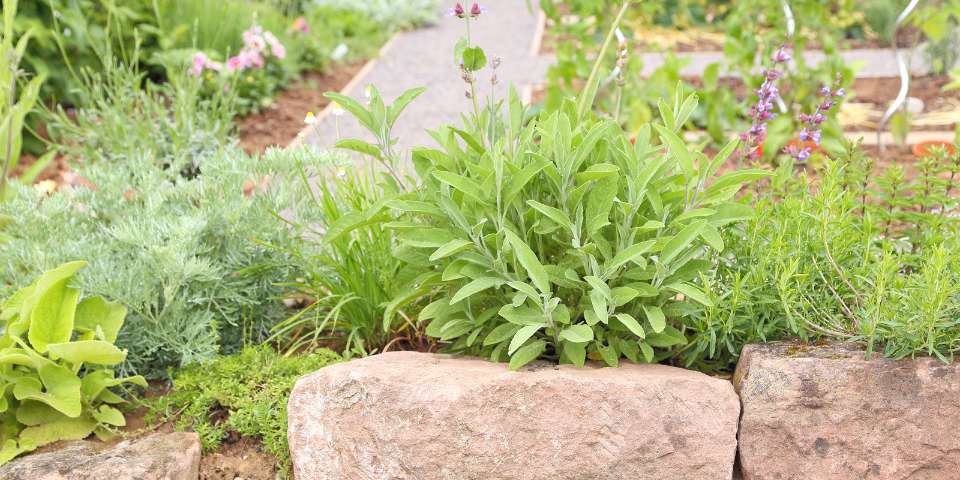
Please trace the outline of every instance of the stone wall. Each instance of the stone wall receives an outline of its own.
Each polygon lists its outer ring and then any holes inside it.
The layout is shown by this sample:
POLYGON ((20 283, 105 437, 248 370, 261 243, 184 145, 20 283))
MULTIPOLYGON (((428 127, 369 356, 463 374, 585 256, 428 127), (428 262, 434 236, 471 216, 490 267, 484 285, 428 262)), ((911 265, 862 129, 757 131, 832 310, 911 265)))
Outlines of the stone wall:
POLYGON ((732 382, 681 369, 659 365, 633 365, 611 368, 535 365, 520 372, 509 372, 505 365, 473 359, 408 352, 389 353, 326 368, 299 380, 289 402, 291 452, 297 479, 730 479, 733 474, 739 422, 739 460, 744 480, 893 479, 960 479, 960 380, 960 369, 933 359, 867 359, 861 350, 842 345, 804 346, 787 342, 747 346, 732 382))

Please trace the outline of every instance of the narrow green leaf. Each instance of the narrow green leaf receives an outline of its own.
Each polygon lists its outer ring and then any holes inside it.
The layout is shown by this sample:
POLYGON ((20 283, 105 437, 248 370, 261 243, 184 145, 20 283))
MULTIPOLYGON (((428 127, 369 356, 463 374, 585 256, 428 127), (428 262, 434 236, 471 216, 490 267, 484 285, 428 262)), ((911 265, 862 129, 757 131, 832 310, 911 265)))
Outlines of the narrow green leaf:
POLYGON ((684 296, 697 302, 705 306, 710 307, 714 306, 713 302, 708 298, 706 294, 697 287, 688 283, 672 283, 664 287, 664 288, 683 294, 684 296))
POLYGON ((512 355, 538 331, 543 328, 543 324, 536 324, 534 325, 529 325, 521 327, 514 335, 510 343, 508 350, 508 354, 512 355))
POLYGON ((660 260, 662 264, 667 264, 675 258, 697 238, 703 228, 704 221, 700 220, 692 223, 686 226, 666 243, 660 254, 660 260))
POLYGON ((441 259, 449 256, 471 247, 474 243, 463 239, 453 239, 434 251, 429 258, 429 260, 434 262, 441 259))
POLYGON ((642 305, 646 317, 651 326, 652 330, 656 333, 661 333, 664 329, 666 327, 665 316, 661 308, 653 305, 642 305))
POLYGON ((450 305, 455 304, 464 299, 492 287, 498 287, 504 283, 502 279, 491 277, 483 277, 474 280, 465 285, 458 290, 450 301, 450 305))
POLYGON ((538 358, 543 352, 546 346, 546 342, 542 340, 538 340, 527 345, 519 349, 516 353, 511 356, 509 366, 510 370, 517 370, 528 363, 538 358))
POLYGON ((513 337, 521 327, 517 325, 509 323, 503 323, 492 330, 485 338, 483 342, 483 346, 488 346, 497 344, 505 341, 513 337))
POLYGON ((538 289, 543 293, 550 293, 549 277, 546 271, 530 247, 521 239, 509 229, 505 229, 504 232, 507 240, 511 245, 518 260, 527 272, 531 280, 538 289))
POLYGON ((655 240, 648 240, 630 246, 618 252, 606 267, 606 271, 612 274, 613 271, 627 263, 634 261, 641 257, 648 252, 649 252, 655 243, 655 240))
POLYGON ((641 338, 645 338, 645 331, 636 319, 632 315, 625 313, 619 313, 614 316, 618 320, 629 330, 634 334, 641 338))
POLYGON ((583 324, 579 324, 577 325, 571 325, 560 332, 560 338, 573 343, 585 343, 594 340, 594 334, 592 328, 583 324))
POLYGON ((528 200, 527 204, 546 216, 556 223, 564 227, 569 231, 573 232, 575 228, 573 222, 565 213, 558 209, 533 200, 528 200))

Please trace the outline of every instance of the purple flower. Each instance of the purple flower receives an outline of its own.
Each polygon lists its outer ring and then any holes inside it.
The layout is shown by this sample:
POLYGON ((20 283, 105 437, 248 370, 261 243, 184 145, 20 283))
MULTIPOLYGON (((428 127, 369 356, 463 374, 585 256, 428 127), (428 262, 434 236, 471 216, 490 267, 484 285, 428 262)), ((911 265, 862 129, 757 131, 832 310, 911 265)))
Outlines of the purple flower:
POLYGON ((459 18, 464 18, 465 14, 465 11, 463 7, 460 2, 457 2, 454 7, 449 10, 449 14, 452 16, 455 16, 459 18))
MULTIPOLYGON (((822 136, 821 124, 828 118, 825 113, 834 107, 837 103, 836 99, 843 97, 845 93, 841 87, 833 90, 828 86, 824 86, 819 91, 820 95, 827 97, 816 108, 812 114, 808 114, 800 113, 799 118, 803 126, 798 135, 800 142, 811 142, 818 146, 821 144, 822 136)), ((784 151, 800 161, 806 160, 812 153, 812 148, 808 145, 802 148, 791 144, 784 151)), ((835 83, 839 83, 840 79, 838 78, 835 83)))
POLYGON ((476 1, 472 5, 470 12, 471 17, 475 18, 479 16, 484 10, 485 12, 485 8, 480 6, 476 1))
POLYGON ((784 63, 789 62, 792 58, 789 47, 785 45, 781 45, 771 58, 776 63, 784 63))

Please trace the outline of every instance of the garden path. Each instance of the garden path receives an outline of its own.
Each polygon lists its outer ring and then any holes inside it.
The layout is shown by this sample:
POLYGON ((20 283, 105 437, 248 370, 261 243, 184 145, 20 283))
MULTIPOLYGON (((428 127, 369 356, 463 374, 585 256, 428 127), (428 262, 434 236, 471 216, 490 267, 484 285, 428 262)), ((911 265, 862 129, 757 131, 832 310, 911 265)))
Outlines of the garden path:
MULTIPOLYGON (((845 62, 857 67, 857 78, 868 78, 898 77, 898 70, 895 52, 891 49, 853 49, 842 51, 841 55, 845 62)), ((676 53, 677 57, 687 60, 686 64, 679 70, 682 76, 701 76, 703 71, 711 64, 724 61, 723 52, 715 51, 676 53)), ((926 75, 929 71, 929 63, 920 49, 906 50, 902 51, 908 61, 912 75, 926 75)), ((667 55, 657 52, 642 53, 643 75, 649 75, 665 63, 667 55)), ((805 52, 804 56, 808 63, 816 64, 824 60, 824 54, 819 51, 805 52)))
MULTIPOLYGON (((435 144, 424 129, 433 129, 447 122, 460 124, 459 116, 469 108, 470 102, 464 95, 465 85, 453 60, 454 45, 465 34, 464 21, 449 16, 446 11, 453 2, 441 2, 444 9, 435 25, 400 34, 384 48, 382 55, 358 81, 347 87, 345 94, 362 100, 366 85, 375 85, 388 103, 407 89, 424 86, 428 89, 408 107, 395 126, 393 136, 399 139, 399 147, 405 151, 414 146, 435 144)), ((519 0, 488 0, 481 3, 487 8, 480 17, 470 21, 472 43, 483 48, 489 60, 498 57, 503 59, 497 73, 500 82, 495 88, 496 98, 503 98, 511 82, 521 91, 528 85, 542 82, 552 59, 538 56, 536 51, 540 36, 541 20, 535 1, 530 2, 534 10, 528 10, 526 2, 519 0)), ((349 114, 338 117, 327 111, 313 127, 302 132, 300 140, 310 144, 329 147, 339 138, 371 138, 349 114)), ((478 85, 484 96, 490 93, 489 68, 479 74, 478 85)))

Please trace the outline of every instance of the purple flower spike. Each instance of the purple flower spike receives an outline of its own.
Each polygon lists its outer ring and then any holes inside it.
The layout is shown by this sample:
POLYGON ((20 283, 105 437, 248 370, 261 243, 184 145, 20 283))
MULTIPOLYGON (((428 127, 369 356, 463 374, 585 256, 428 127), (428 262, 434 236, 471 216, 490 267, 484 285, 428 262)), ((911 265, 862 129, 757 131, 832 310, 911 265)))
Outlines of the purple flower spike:
POLYGON ((784 63, 789 62, 792 58, 792 56, 789 49, 786 45, 782 45, 774 54, 771 59, 776 63, 784 63))
MULTIPOLYGON (((803 125, 798 135, 799 142, 811 142, 818 146, 821 144, 822 136, 822 131, 821 127, 822 123, 826 121, 827 117, 825 113, 834 107, 837 103, 837 99, 842 97, 846 94, 842 88, 837 88, 833 90, 828 86, 824 86, 818 92, 826 98, 820 103, 812 114, 800 114, 799 119, 803 125)), ((786 147, 785 151, 799 161, 804 161, 809 158, 812 153, 812 148, 808 145, 803 147, 793 146, 786 147)), ((839 78, 836 81, 837 85, 840 80, 839 78)))

